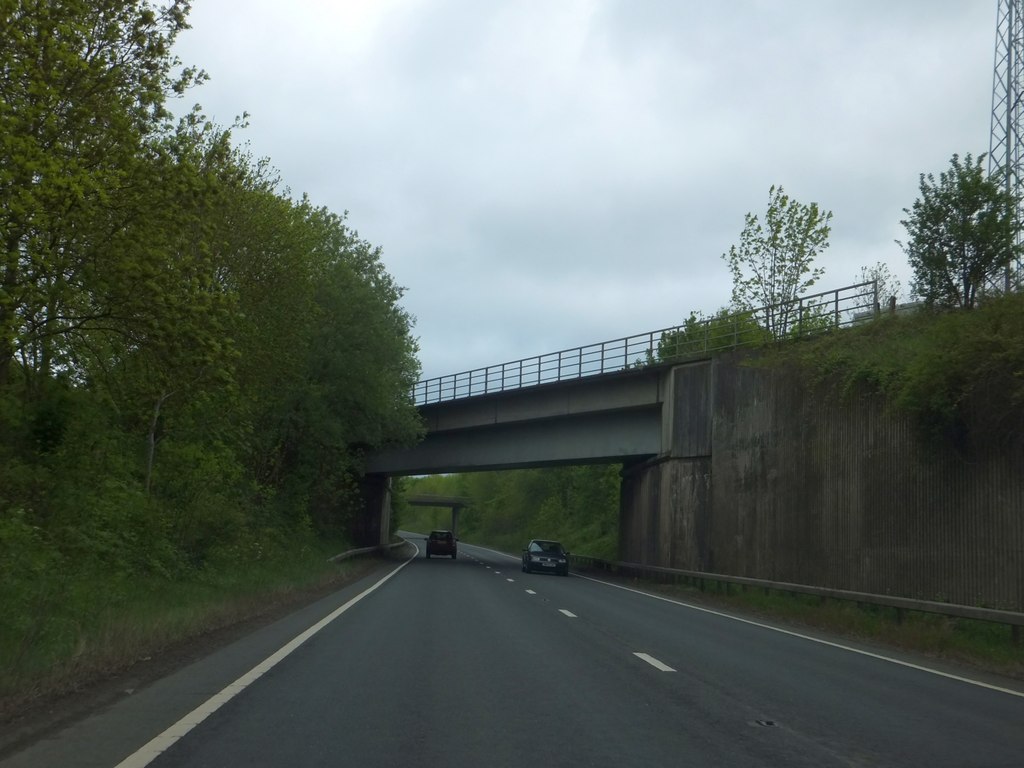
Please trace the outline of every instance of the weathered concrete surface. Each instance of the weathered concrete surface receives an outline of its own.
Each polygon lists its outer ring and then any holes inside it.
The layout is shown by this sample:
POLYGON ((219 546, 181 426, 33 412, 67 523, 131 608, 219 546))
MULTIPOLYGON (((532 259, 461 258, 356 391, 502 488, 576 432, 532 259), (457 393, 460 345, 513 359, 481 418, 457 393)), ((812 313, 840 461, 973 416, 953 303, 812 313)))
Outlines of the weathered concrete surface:
MULTIPOLYGON (((1024 443, 982 455, 962 456, 947 448, 923 443, 906 420, 871 399, 848 405, 809 389, 791 372, 746 365, 732 357, 717 359, 710 374, 711 447, 703 456, 699 436, 676 434, 673 444, 690 448, 632 470, 624 478, 620 545, 623 559, 656 565, 1024 611, 1024 443)), ((683 412, 697 410, 696 387, 677 389, 683 412)))
POLYGON ((424 406, 420 410, 428 431, 424 440, 413 448, 381 452, 368 460, 368 472, 402 475, 625 461, 656 456, 664 451, 662 411, 670 368, 637 369, 424 406))

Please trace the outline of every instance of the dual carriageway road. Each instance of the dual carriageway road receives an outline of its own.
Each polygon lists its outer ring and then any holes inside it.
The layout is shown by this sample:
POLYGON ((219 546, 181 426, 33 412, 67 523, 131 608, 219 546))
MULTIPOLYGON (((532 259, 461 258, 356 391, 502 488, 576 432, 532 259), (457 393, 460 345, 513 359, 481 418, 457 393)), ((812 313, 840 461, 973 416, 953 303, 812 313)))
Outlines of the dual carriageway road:
POLYGON ((421 549, 417 557, 383 564, 373 575, 1 762, 3 768, 40 765, 152 767, 255 766, 672 766, 880 766, 1024 766, 1024 685, 1002 679, 971 680, 964 674, 854 646, 837 638, 812 637, 585 577, 520 573, 518 558, 461 543, 458 560, 422 557, 423 538, 409 537, 421 549))

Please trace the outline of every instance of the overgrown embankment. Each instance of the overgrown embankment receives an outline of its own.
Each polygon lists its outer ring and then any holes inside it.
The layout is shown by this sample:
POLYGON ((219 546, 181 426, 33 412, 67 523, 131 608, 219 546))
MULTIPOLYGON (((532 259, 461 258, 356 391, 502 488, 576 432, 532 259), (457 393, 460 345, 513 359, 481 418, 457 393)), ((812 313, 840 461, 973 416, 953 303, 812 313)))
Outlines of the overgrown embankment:
POLYGON ((879 317, 876 321, 780 349, 776 355, 765 358, 766 365, 797 363, 814 382, 826 385, 832 393, 846 400, 879 395, 884 397, 888 408, 911 417, 922 440, 934 441, 959 450, 999 450, 1024 436, 1024 295, 1013 294, 985 301, 977 310, 935 313, 923 311, 879 317))
POLYGON ((167 105, 205 77, 170 54, 177 35, 187 27, 188 2, 40 3, 6 16, 0 70, 4 73, 0 131, 5 150, 0 165, 0 698, 131 659, 138 650, 222 621, 253 595, 321 577, 324 549, 343 550, 361 506, 358 486, 365 451, 415 440, 421 426, 408 394, 419 373, 411 318, 401 307, 402 290, 384 268, 380 249, 360 238, 344 218, 283 187, 270 164, 237 147, 230 128, 217 127, 198 106, 177 120, 167 105))
POLYGON ((32 613, 17 612, 20 632, 12 632, 10 620, 0 644, 0 656, 6 661, 0 671, 0 721, 23 715, 38 703, 46 704, 70 692, 89 687, 145 661, 148 668, 166 673, 174 670, 162 660, 217 632, 305 603, 326 589, 333 589, 363 574, 374 561, 356 558, 337 565, 326 561, 341 545, 321 540, 279 548, 275 553, 247 563, 220 562, 171 579, 155 574, 128 575, 109 569, 84 572, 72 568, 55 579, 43 578, 32 613))

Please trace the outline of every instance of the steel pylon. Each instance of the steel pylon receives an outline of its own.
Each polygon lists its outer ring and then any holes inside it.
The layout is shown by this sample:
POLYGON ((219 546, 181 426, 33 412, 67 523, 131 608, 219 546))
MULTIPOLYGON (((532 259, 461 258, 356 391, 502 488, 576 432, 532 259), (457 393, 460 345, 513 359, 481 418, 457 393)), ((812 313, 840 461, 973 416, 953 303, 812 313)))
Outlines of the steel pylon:
MULTIPOLYGON (((1020 201, 1024 191, 1024 147, 1021 142, 1024 129, 1024 0, 998 0, 991 120, 991 132, 988 159, 989 175, 1005 171, 1004 180, 1007 190, 1018 196, 1018 218, 1023 214, 1020 201)), ((1019 258, 1005 270, 1004 275, 990 287, 998 291, 1020 290, 1024 274, 1024 265, 1019 258)))

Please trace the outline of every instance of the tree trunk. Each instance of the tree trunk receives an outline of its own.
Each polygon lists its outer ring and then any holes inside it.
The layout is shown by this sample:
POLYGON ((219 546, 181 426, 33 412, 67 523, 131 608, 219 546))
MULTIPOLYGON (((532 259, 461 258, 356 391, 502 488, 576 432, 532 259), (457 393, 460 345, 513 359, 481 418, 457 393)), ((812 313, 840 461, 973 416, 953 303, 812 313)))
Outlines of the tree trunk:
POLYGON ((175 393, 171 392, 164 392, 157 399, 155 403, 147 439, 147 457, 145 477, 145 495, 149 496, 151 488, 152 472, 155 456, 155 447, 157 442, 156 433, 162 406, 167 399, 175 393))

